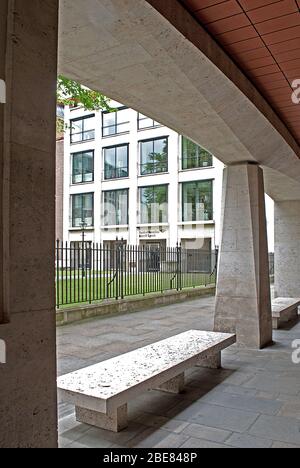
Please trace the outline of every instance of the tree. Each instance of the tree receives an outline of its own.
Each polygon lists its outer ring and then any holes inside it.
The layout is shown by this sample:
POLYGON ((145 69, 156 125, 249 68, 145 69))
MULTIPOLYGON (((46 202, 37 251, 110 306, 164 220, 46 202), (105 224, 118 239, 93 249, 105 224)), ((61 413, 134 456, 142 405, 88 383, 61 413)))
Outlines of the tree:
MULTIPOLYGON (((57 81, 57 104, 60 106, 82 106, 85 110, 92 111, 96 111, 105 110, 111 112, 116 111, 110 106, 110 102, 108 98, 99 92, 91 90, 88 88, 75 81, 60 75, 57 81)), ((63 119, 58 117, 57 120, 57 129, 58 133, 62 133, 65 129, 63 119)))
POLYGON ((71 106, 76 105, 81 105, 87 110, 105 110, 110 111, 112 110, 109 104, 109 99, 100 93, 96 91, 91 90, 83 86, 77 82, 60 75, 57 82, 57 98, 58 104, 71 106))
POLYGON ((148 161, 143 166, 143 170, 144 174, 151 174, 167 172, 168 161, 167 152, 165 151, 161 153, 150 153, 148 156, 148 161))

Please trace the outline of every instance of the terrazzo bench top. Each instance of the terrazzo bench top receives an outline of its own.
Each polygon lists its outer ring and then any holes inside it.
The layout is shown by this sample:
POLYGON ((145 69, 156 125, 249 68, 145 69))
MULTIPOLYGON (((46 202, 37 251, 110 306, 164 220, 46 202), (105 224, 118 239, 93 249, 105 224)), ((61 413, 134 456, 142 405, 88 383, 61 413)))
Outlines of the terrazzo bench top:
POLYGON ((192 330, 136 350, 101 363, 82 369, 59 378, 58 382, 59 394, 63 401, 69 402, 92 411, 107 412, 113 407, 121 406, 133 399, 143 391, 154 389, 168 381, 175 378, 187 369, 197 365, 199 360, 208 358, 212 355, 216 355, 236 342, 236 335, 192 330))
POLYGON ((274 299, 272 302, 272 313, 273 317, 280 317, 281 313, 286 311, 295 309, 300 306, 300 298, 282 298, 281 297, 274 299))

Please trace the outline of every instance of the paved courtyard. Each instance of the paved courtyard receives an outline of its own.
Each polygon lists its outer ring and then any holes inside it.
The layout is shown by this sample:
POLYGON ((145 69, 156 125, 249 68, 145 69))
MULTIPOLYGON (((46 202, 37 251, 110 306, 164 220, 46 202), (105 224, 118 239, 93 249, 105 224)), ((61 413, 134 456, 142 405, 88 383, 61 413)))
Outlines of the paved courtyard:
MULTIPOLYGON (((118 434, 112 433, 75 422, 74 407, 59 402, 59 423, 60 447, 66 448, 126 448, 135 447, 158 448, 300 448, 300 367, 291 362, 292 341, 300 338, 300 322, 292 328, 275 332, 275 342, 273 346, 263 351, 238 350, 235 346, 223 354, 223 370, 194 369, 187 373, 186 391, 180 395, 171 395, 154 391, 143 394, 129 405, 129 428, 118 434)), ((121 316, 93 320, 58 328, 58 371, 60 375, 85 367, 190 329, 212 330, 213 320, 214 298, 203 298, 194 301, 121 316)))

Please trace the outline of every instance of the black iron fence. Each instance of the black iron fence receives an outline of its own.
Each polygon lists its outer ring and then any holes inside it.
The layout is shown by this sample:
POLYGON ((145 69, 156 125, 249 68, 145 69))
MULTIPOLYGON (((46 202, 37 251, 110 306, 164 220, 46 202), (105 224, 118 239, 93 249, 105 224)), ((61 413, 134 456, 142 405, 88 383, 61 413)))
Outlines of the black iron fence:
POLYGON ((274 253, 269 253, 269 263, 270 281, 271 285, 273 285, 275 281, 275 264, 274 253))
POLYGON ((216 283, 218 251, 188 250, 178 245, 176 248, 163 248, 155 245, 137 246, 128 246, 122 241, 101 245, 88 242, 63 243, 57 240, 56 251, 56 302, 58 308, 66 305, 90 303, 112 299, 118 300, 130 296, 144 296, 151 293, 163 293, 169 290, 175 290, 180 291, 187 288, 195 288, 216 283))
POLYGON ((274 253, 269 253, 269 269, 271 278, 274 277, 275 272, 274 257, 274 253))

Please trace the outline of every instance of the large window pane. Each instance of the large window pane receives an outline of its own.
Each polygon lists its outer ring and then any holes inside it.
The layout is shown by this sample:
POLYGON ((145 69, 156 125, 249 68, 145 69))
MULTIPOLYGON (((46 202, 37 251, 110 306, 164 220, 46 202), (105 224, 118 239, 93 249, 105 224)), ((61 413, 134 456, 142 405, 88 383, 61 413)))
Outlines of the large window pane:
POLYGON ((95 116, 94 115, 83 118, 72 120, 71 119, 70 126, 71 143, 79 143, 79 142, 91 140, 95 138, 95 116))
POLYGON ((213 164, 213 158, 211 154, 201 147, 197 145, 187 138, 183 137, 182 140, 182 168, 183 170, 200 168, 205 167, 211 167, 213 164))
POLYGON ((72 227, 81 227, 85 224, 85 227, 89 227, 93 226, 94 222, 94 195, 90 193, 91 194, 80 194, 72 196, 72 227))
POLYGON ((138 129, 140 130, 153 128, 159 126, 160 126, 160 124, 152 119, 147 117, 140 113, 138 115, 138 129))
POLYGON ((77 155, 73 155, 73 170, 72 183, 74 184, 83 182, 82 181, 82 158, 81 154, 75 154, 77 155))
POLYGON ((89 118, 84 120, 83 122, 84 130, 83 136, 83 140, 88 141, 86 140, 91 140, 95 138, 95 118, 93 117, 94 118, 89 118))
POLYGON ((117 113, 117 133, 121 133, 129 131, 130 113, 130 109, 126 109, 128 108, 122 110, 117 113))
POLYGON ((150 162, 151 157, 153 157, 154 150, 153 141, 153 140, 149 141, 143 142, 141 144, 141 162, 145 169, 148 163, 152 162, 152 159, 150 162))
POLYGON ((128 189, 122 190, 110 191, 104 192, 104 210, 103 219, 104 217, 103 225, 107 226, 111 226, 128 225, 128 189))
POLYGON ((202 181, 183 183, 182 186, 183 215, 183 222, 202 221, 208 221, 213 219, 213 180, 207 181, 202 181))
POLYGON ((168 138, 161 138, 147 141, 141 142, 140 146, 141 148, 141 175, 153 174, 167 172, 168 170, 168 138))
POLYGON ((104 150, 104 154, 105 174, 105 179, 110 179, 114 178, 115 172, 115 148, 109 148, 104 150))
POLYGON ((128 132, 130 129, 130 109, 123 108, 115 112, 103 112, 103 136, 111 136, 122 133, 128 132))
POLYGON ((88 182, 92 182, 94 179, 94 152, 92 151, 77 153, 73 155, 73 166, 72 183, 74 184, 88 182))
POLYGON ((105 180, 121 178, 128 177, 128 165, 129 149, 129 145, 123 145, 104 149, 104 172, 105 170, 104 176, 105 180))
POLYGON ((116 113, 104 113, 103 116, 103 136, 107 136, 116 134, 116 113))
POLYGON ((87 153, 83 153, 83 182, 92 182, 94 179, 94 156, 93 152, 85 152, 87 153))
POLYGON ((118 147, 116 151, 116 164, 117 174, 119 178, 128 176, 128 146, 121 146, 123 147, 118 147))
POLYGON ((163 185, 161 186, 154 186, 142 188, 140 190, 141 212, 141 224, 151 224, 168 223, 168 185, 163 185))

